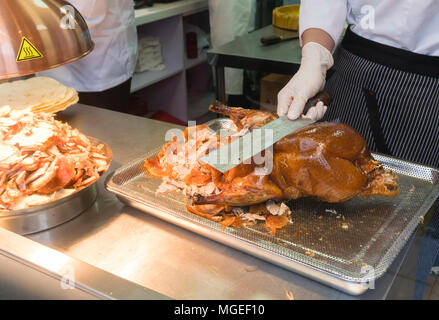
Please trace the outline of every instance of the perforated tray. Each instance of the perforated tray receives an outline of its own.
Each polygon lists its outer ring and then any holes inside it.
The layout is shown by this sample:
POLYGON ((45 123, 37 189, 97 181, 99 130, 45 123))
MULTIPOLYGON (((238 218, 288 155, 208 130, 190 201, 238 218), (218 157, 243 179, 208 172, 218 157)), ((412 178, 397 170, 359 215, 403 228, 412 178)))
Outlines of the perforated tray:
MULTIPOLYGON (((346 202, 337 204, 322 203, 311 199, 300 199, 288 203, 292 211, 292 223, 277 232, 275 236, 269 234, 262 223, 249 227, 221 229, 220 224, 187 212, 184 194, 178 192, 157 195, 156 191, 162 180, 147 176, 141 168, 146 157, 152 157, 159 150, 152 150, 143 157, 135 160, 116 171, 107 181, 106 188, 117 195, 125 203, 170 222, 215 240, 352 294, 361 294, 367 290, 369 282, 377 279, 385 273, 410 236, 439 195, 439 170, 380 155, 374 154, 375 159, 381 162, 385 167, 394 171, 399 177, 400 195, 394 198, 373 197, 367 198, 356 198, 346 202)), ((208 124, 214 128, 231 128, 230 122, 220 119, 208 124)))

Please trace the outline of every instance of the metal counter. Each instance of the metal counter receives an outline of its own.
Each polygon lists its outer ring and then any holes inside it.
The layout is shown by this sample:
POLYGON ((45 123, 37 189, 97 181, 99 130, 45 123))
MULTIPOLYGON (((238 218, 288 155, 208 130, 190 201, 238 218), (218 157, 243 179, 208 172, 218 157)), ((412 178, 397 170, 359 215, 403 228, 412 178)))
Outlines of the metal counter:
POLYGON ((209 50, 208 55, 208 61, 216 70, 215 74, 217 86, 216 91, 217 99, 224 102, 226 97, 225 88, 225 79, 224 68, 226 67, 253 70, 282 74, 293 75, 299 68, 301 61, 301 50, 299 38, 267 46, 263 46, 260 41, 261 37, 277 35, 290 36, 296 34, 296 32, 285 30, 270 25, 239 37, 232 41, 214 49, 209 50))
MULTIPOLYGON (((168 297, 175 299, 287 299, 286 291, 293 293, 295 299, 385 299, 413 241, 401 252, 389 271, 376 283, 374 289, 359 297, 353 297, 251 256, 158 219, 150 215, 124 205, 112 194, 106 191, 103 185, 105 177, 100 180, 98 200, 91 208, 71 221, 52 229, 24 237, 0 229, 0 257, 7 257, 23 265, 31 265, 35 268, 48 271, 41 274, 53 274, 54 264, 64 261, 72 262, 73 270, 79 275, 75 278, 96 298, 124 298, 159 299, 168 297), (35 259, 35 250, 45 252, 44 259, 35 259), (11 239, 4 243, 1 239, 11 239), (17 243, 16 251, 13 243, 17 243)), ((175 126, 165 123, 83 105, 77 105, 58 115, 60 120, 66 121, 86 134, 105 141, 112 148, 114 155, 110 173, 130 160, 143 155, 145 151, 163 144, 166 131, 175 126)), ((8 278, 8 270, 0 258, 0 294, 2 279, 8 278)))

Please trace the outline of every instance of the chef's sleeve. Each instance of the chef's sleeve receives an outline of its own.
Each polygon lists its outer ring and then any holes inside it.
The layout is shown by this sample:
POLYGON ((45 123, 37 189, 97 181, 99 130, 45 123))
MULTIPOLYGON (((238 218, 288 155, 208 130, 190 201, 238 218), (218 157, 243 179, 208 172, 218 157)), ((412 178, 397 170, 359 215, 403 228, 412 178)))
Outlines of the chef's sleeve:
POLYGON ((312 28, 317 28, 325 31, 333 38, 336 47, 340 40, 343 31, 347 16, 347 5, 348 0, 302 0, 300 7, 299 30, 300 36, 300 40, 302 43, 302 35, 305 30, 312 28))

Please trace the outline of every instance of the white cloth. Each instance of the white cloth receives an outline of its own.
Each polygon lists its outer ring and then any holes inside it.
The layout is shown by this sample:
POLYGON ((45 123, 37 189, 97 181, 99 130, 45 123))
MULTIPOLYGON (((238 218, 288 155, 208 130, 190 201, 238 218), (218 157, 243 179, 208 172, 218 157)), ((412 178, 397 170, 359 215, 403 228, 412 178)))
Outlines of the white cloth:
POLYGON ((320 28, 329 33, 336 43, 339 43, 345 23, 351 25, 352 31, 360 36, 379 43, 421 54, 439 56, 439 0, 302 0, 300 12, 300 35, 309 28, 320 28))
MULTIPOLYGON (((256 0, 209 0, 209 7, 211 30, 211 42, 214 49, 234 40, 235 38, 243 35, 254 29, 256 12, 256 0)), ((226 94, 241 95, 243 92, 243 70, 230 68, 225 68, 225 74, 226 94)))
POLYGON ((94 50, 87 56, 67 65, 38 74, 53 78, 67 86, 72 87, 81 92, 100 92, 114 87, 126 81, 132 77, 136 65, 137 49, 137 33, 134 14, 134 2, 130 0, 68 0, 72 5, 79 11, 86 21, 95 45, 94 50))
POLYGON ((163 63, 162 46, 159 39, 151 36, 145 36, 138 39, 138 58, 136 67, 134 72, 143 72, 153 70, 164 70, 165 66, 163 63))

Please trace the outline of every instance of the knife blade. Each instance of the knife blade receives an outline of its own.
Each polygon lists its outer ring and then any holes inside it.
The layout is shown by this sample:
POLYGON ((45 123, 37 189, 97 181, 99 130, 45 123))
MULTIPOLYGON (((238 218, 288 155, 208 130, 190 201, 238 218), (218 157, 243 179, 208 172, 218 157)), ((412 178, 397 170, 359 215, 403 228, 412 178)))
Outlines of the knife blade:
POLYGON ((251 132, 233 141, 229 144, 225 145, 218 149, 214 150, 200 160, 204 162, 224 173, 230 170, 241 163, 249 159, 270 147, 275 143, 286 136, 303 127, 316 122, 310 119, 303 118, 293 121, 289 120, 287 116, 283 116, 270 122, 262 127, 251 132))
MULTIPOLYGON (((256 129, 249 133, 236 139, 230 143, 212 151, 200 160, 208 164, 223 173, 227 172, 241 163, 245 162, 265 150, 269 148, 278 141, 296 131, 316 121, 306 118, 300 118, 293 121, 289 120, 287 116, 283 116, 273 121, 272 121, 258 129, 256 129)), ((306 110, 315 105, 318 101, 322 101, 325 105, 329 105, 332 99, 330 94, 326 92, 321 92, 313 98, 309 100, 305 107, 306 110)))

